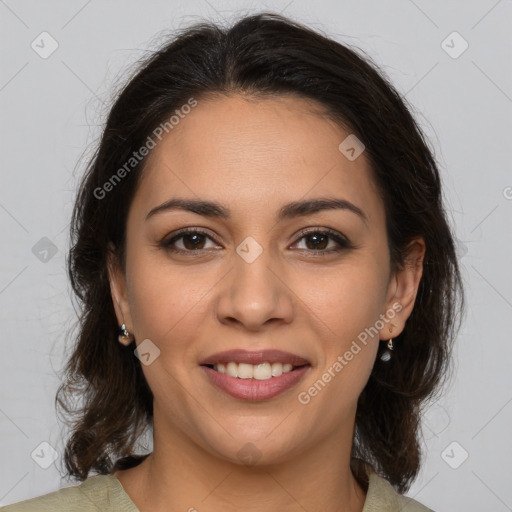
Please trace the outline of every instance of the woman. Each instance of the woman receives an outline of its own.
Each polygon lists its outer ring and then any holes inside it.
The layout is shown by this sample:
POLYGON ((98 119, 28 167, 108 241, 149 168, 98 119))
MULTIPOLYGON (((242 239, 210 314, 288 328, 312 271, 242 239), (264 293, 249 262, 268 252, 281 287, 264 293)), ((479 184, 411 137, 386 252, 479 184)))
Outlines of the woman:
POLYGON ((56 403, 75 418, 65 454, 66 469, 82 484, 3 508, 8 512, 31 510, 216 511, 221 510, 278 511, 425 511, 430 509, 403 495, 420 470, 420 408, 444 382, 464 300, 452 233, 444 213, 439 173, 433 156, 403 100, 372 63, 347 47, 279 15, 264 13, 243 18, 227 30, 205 22, 187 29, 145 61, 120 94, 110 112, 101 141, 78 192, 72 222, 69 274, 73 288, 83 305, 79 337, 56 403), (153 451, 137 455, 134 445, 147 428, 153 433, 153 451), (72 400, 83 396, 83 406, 75 411, 72 400))

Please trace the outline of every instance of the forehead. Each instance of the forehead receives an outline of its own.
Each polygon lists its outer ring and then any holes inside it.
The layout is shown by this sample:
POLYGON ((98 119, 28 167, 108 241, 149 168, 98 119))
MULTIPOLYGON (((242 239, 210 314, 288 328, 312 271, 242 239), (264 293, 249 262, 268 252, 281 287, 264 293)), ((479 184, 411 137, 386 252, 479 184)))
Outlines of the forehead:
POLYGON ((294 97, 275 97, 263 99, 249 99, 239 96, 218 96, 201 101, 168 132, 150 152, 132 207, 134 211, 144 215, 154 206, 175 197, 197 198, 215 200, 228 205, 234 210, 251 214, 269 212, 288 202, 320 196, 334 196, 346 199, 363 208, 370 219, 384 213, 372 179, 370 166, 364 152, 352 162, 339 150, 339 145, 350 133, 331 121, 322 111, 321 106, 312 101, 294 97))

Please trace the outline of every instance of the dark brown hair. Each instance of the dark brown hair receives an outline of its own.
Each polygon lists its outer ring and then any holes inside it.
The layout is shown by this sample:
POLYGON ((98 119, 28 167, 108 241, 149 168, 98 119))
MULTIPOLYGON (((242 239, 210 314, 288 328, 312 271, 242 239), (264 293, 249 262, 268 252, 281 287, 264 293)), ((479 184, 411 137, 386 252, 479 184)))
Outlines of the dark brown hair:
POLYGON ((127 214, 147 158, 142 159, 100 199, 98 192, 147 140, 156 128, 192 97, 198 101, 208 95, 242 94, 248 97, 272 97, 287 94, 318 102, 329 117, 362 140, 386 213, 386 224, 392 271, 404 266, 407 243, 419 235, 426 243, 424 266, 415 305, 402 333, 394 339, 398 348, 386 364, 378 356, 368 382, 358 401, 351 471, 364 486, 365 480, 362 460, 369 464, 400 492, 406 492, 420 467, 420 417, 427 398, 431 399, 449 374, 451 348, 462 318, 463 292, 453 235, 444 212, 440 177, 434 156, 403 98, 369 57, 285 17, 266 12, 241 18, 228 29, 203 21, 183 30, 142 61, 111 107, 102 137, 78 190, 71 223, 71 247, 67 264, 72 287, 81 304, 78 339, 65 369, 65 380, 57 392, 56 405, 74 418, 64 457, 68 474, 82 481, 93 471, 102 474, 136 465, 146 456, 134 453, 135 442, 145 430, 152 427, 153 397, 134 352, 135 342, 126 347, 117 342, 118 325, 110 293, 107 265, 108 242, 114 244, 121 269, 125 270, 125 235, 127 214), (77 407, 75 398, 84 402, 77 407))

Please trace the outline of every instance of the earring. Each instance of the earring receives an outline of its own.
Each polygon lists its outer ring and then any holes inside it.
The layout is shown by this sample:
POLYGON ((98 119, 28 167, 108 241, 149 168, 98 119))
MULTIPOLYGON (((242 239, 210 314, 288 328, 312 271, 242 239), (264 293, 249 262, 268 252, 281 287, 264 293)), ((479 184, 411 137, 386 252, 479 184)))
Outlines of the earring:
POLYGON ((133 337, 126 328, 126 325, 123 323, 120 329, 120 332, 118 336, 118 339, 120 343, 126 346, 130 344, 133 340, 133 337))
POLYGON ((394 349, 393 343, 393 339, 392 338, 388 340, 387 346, 387 350, 384 351, 380 357, 383 362, 388 362, 391 358, 391 351, 395 350, 394 349))
MULTIPOLYGON (((383 362, 388 362, 391 358, 391 351, 394 351, 393 338, 390 338, 387 343, 387 350, 384 351, 380 357, 383 362)), ((392 327, 389 327, 389 333, 392 333, 392 327)), ((393 323, 391 325, 394 327, 393 323)))

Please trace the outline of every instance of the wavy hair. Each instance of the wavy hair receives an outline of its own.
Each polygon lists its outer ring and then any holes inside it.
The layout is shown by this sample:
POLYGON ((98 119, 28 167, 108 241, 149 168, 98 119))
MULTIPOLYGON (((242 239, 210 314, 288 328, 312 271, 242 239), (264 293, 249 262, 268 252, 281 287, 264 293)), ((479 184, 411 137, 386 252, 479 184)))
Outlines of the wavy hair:
POLYGON ((133 453, 136 442, 153 421, 153 396, 143 374, 139 360, 134 355, 135 342, 126 347, 118 343, 118 326, 110 292, 107 264, 108 246, 112 243, 121 268, 125 270, 125 237, 127 213, 147 160, 143 157, 102 199, 98 192, 145 142, 155 129, 193 96, 197 101, 207 96, 239 94, 256 98, 290 95, 314 100, 324 108, 327 116, 364 142, 374 181, 385 205, 387 235, 392 271, 404 266, 408 242, 420 235, 426 244, 423 272, 414 308, 401 334, 395 338, 398 348, 389 362, 383 364, 378 355, 368 382, 358 400, 351 466, 354 475, 362 485, 367 485, 363 465, 368 463, 400 492, 406 492, 419 471, 421 456, 421 413, 428 399, 432 399, 450 373, 451 350, 461 320, 464 298, 453 233, 445 215, 439 171, 433 154, 406 101, 366 54, 280 15, 264 12, 241 18, 227 28, 204 21, 181 30, 158 49, 137 63, 137 68, 116 97, 110 109, 102 135, 79 186, 71 219, 71 246, 67 260, 68 275, 80 305, 78 336, 55 399, 57 407, 67 415, 70 432, 63 455, 68 474, 82 481, 93 471, 103 475, 139 464, 147 455, 133 453))

